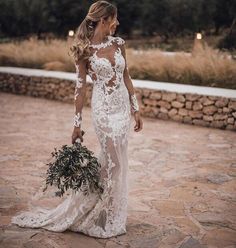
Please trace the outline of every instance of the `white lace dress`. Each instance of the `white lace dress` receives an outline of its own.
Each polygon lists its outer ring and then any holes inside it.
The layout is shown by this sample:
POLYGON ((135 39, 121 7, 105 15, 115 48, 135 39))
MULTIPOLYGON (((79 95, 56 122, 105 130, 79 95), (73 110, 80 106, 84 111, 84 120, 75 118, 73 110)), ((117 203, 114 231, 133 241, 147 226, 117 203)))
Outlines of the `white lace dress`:
POLYGON ((131 121, 131 112, 139 111, 139 107, 128 71, 125 52, 125 41, 120 37, 115 37, 108 35, 106 41, 97 45, 89 44, 93 52, 86 63, 83 61, 75 65, 77 78, 74 97, 75 103, 75 107, 74 126, 81 126, 82 120, 82 110, 86 89, 86 73, 91 77, 93 84, 92 98, 91 100, 92 120, 101 148, 98 159, 102 166, 101 176, 105 185, 105 189, 101 199, 95 193, 85 196, 80 192, 72 193, 61 203, 55 208, 23 212, 13 217, 11 222, 22 227, 41 228, 57 232, 62 232, 66 230, 70 230, 101 238, 107 238, 126 233, 127 208, 128 198, 128 184, 127 180, 128 170, 128 158, 127 154, 128 138, 131 121))

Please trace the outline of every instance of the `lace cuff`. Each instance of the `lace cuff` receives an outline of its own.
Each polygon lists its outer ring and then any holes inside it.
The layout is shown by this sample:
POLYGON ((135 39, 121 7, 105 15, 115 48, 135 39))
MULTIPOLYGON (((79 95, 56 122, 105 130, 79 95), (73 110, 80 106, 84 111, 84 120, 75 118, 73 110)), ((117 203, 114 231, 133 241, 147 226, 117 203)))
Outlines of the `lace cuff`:
POLYGON ((139 111, 139 105, 135 94, 134 94, 130 96, 131 110, 132 108, 133 113, 137 111, 139 111))
POLYGON ((80 112, 78 112, 78 113, 74 115, 74 126, 77 127, 81 127, 82 117, 80 112))

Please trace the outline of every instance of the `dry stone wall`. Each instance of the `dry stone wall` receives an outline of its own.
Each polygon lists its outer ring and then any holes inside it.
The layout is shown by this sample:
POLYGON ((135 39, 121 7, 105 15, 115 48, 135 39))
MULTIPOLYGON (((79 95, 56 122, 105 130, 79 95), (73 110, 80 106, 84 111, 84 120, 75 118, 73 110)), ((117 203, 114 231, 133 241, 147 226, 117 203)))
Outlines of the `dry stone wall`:
MULTIPOLYGON (((171 120, 188 124, 232 130, 236 130, 236 98, 230 98, 215 96, 209 96, 197 94, 185 93, 169 92, 165 90, 156 90, 144 88, 134 88, 139 102, 141 115, 158 119, 171 120)), ((7 73, 0 73, 0 91, 39 97, 73 103, 74 99, 74 89, 75 83, 71 80, 66 80, 57 78, 33 76, 29 76, 7 73)), ((87 86, 86 99, 84 103, 85 106, 90 106, 91 102, 92 88, 92 84, 88 83, 87 86)))
POLYGON ((145 89, 137 89, 137 93, 142 110, 145 116, 156 117, 156 118, 168 120, 169 119, 180 122, 196 125, 219 128, 223 129, 236 130, 236 98, 228 98, 216 96, 210 96, 195 94, 185 93, 179 93, 155 90, 145 89))

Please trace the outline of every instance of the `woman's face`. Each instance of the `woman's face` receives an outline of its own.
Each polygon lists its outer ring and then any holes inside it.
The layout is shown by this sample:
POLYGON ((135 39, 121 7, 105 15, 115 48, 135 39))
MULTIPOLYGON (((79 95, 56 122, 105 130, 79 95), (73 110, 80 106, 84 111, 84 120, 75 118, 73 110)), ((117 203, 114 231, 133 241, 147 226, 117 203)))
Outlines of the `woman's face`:
POLYGON ((116 13, 114 17, 109 17, 107 20, 106 26, 107 30, 107 32, 111 35, 113 35, 115 33, 116 29, 116 28, 119 24, 119 22, 117 18, 117 14, 116 13))

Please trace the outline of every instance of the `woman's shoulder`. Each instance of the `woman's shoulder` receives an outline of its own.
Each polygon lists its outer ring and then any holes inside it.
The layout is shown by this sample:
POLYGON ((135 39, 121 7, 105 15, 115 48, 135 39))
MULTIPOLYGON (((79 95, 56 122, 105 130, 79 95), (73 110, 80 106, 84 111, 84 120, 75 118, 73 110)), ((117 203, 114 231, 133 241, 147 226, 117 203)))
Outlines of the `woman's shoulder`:
POLYGON ((125 44, 125 41, 122 37, 118 36, 113 36, 113 40, 119 45, 121 45, 125 44))

